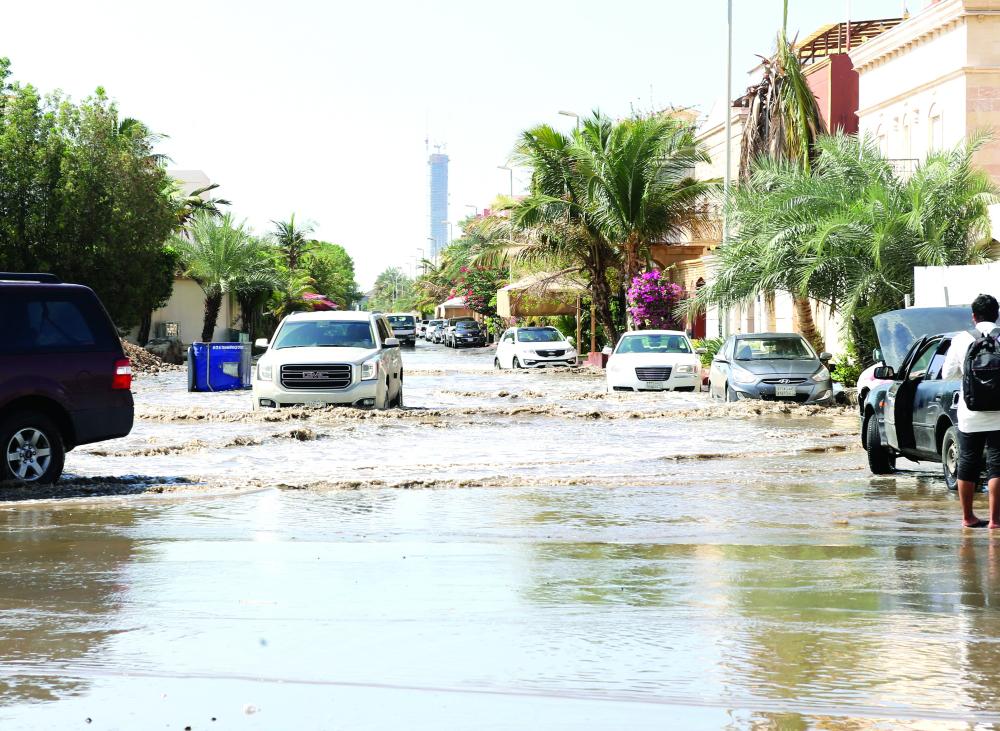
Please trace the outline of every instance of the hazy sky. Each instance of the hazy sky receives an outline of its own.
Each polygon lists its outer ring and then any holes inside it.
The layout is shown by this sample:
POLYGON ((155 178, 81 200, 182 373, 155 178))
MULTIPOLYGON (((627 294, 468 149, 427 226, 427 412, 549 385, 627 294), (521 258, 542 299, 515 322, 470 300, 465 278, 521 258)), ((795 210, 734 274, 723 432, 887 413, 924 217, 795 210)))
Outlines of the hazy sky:
MULTIPOLYGON (((316 222, 318 237, 343 244, 355 259, 363 288, 387 265, 396 264, 410 270, 417 247, 428 247, 428 193, 425 136, 445 145, 450 159, 450 218, 456 221, 508 190, 508 172, 496 169, 504 163, 520 130, 537 123, 573 126, 558 110, 586 112, 596 107, 614 116, 638 109, 696 105, 705 113, 724 93, 726 0, 508 0, 504 3, 463 0, 352 2, 225 0, 184 4, 136 0, 4 2, 0 54, 12 58, 14 77, 48 91, 59 88, 79 99, 101 84, 119 103, 123 115, 137 117, 168 137, 162 148, 179 168, 201 169, 222 186, 219 192, 259 231, 292 212, 316 222)), ((781 0, 734 0, 734 92, 739 90, 758 53, 770 52, 781 17, 781 0)), ((847 0, 791 0, 790 29, 806 34, 823 24, 846 18, 847 0)), ((895 17, 903 10, 901 0, 852 0, 852 19, 895 17)), ((908 0, 911 13, 925 7, 927 0, 908 0)), ((515 177, 515 193, 524 185, 524 174, 515 177)))

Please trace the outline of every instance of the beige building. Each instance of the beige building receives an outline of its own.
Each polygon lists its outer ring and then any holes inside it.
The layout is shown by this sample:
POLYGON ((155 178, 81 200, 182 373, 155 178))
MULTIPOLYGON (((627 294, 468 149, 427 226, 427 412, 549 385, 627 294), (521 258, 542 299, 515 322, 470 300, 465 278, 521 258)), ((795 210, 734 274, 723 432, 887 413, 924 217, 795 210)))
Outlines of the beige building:
MULTIPOLYGON (((180 341, 185 345, 201 340, 204 315, 204 293, 198 284, 189 278, 179 277, 174 280, 173 293, 165 306, 153 312, 150 338, 158 338, 166 328, 176 326, 180 341)), ((224 341, 229 339, 229 331, 238 323, 239 309, 232 296, 224 296, 213 337, 213 341, 224 341)), ((211 181, 202 170, 171 170, 167 173, 179 182, 183 195, 189 195, 194 191, 211 185, 211 181)), ((129 334, 129 340, 135 341, 138 329, 129 334)))
MULTIPOLYGON (((952 147, 976 132, 990 130, 1000 131, 1000 0, 938 0, 896 27, 864 43, 849 53, 859 77, 859 134, 875 139, 886 157, 896 160, 900 172, 907 172, 933 150, 952 147)), ((996 138, 978 153, 976 163, 1000 182, 1000 136, 996 138)))

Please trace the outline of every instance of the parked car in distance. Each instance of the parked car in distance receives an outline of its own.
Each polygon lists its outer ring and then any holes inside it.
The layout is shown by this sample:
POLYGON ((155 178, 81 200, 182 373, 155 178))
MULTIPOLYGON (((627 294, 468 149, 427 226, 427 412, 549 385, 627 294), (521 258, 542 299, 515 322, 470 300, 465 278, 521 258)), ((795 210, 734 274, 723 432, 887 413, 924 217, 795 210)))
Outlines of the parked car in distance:
POLYGON ((253 382, 253 408, 299 405, 329 405, 340 404, 383 409, 403 405, 403 367, 399 344, 385 316, 356 311, 330 312, 296 312, 283 319, 270 342, 261 338, 254 345, 267 350, 258 361, 253 382))
POLYGON ((442 342, 449 347, 454 347, 454 333, 456 325, 460 322, 475 322, 474 318, 466 316, 460 317, 450 318, 446 320, 445 328, 442 337, 442 342))
POLYGON ((667 330, 630 331, 622 335, 613 351, 609 348, 606 376, 608 391, 694 391, 701 387, 701 361, 698 353, 705 349, 696 350, 684 332, 667 330))
POLYGON ((486 344, 486 336, 482 327, 478 322, 472 321, 459 321, 455 326, 450 339, 450 347, 456 348, 465 347, 484 347, 486 344))
POLYGON ((566 367, 576 365, 577 359, 577 351, 555 327, 517 327, 506 330, 498 343, 494 364, 494 368, 515 368, 566 367))
POLYGON ((80 445, 127 436, 132 428, 134 415, 130 361, 126 358, 113 323, 95 293, 85 286, 63 283, 54 275, 0 273, 0 449, 0 481, 10 480, 33 483, 52 483, 62 475, 65 453, 80 445))
POLYGON ((961 381, 942 379, 942 370, 953 336, 964 329, 975 335, 968 307, 933 307, 929 308, 912 308, 884 313, 873 318, 883 360, 874 370, 874 377, 886 382, 870 389, 862 407, 861 424, 861 439, 872 474, 888 474, 894 470, 896 459, 901 456, 916 462, 940 462, 948 489, 957 489, 958 439, 957 410, 961 381))
POLYGON ((870 392, 876 387, 890 384, 892 380, 879 379, 875 377, 875 372, 883 363, 880 349, 876 349, 873 355, 875 363, 864 370, 859 374, 856 385, 859 407, 863 413, 864 409, 864 405, 870 392))
POLYGON ((832 356, 828 353, 817 354, 801 335, 794 333, 754 333, 730 336, 712 361, 709 377, 709 392, 712 397, 732 401, 751 399, 787 401, 802 403, 830 403, 833 399, 833 385, 831 375, 824 363, 832 356))
POLYGON ((438 344, 441 343, 446 325, 446 320, 435 320, 428 324, 428 334, 427 339, 434 343, 438 344))
POLYGON ((402 344, 414 347, 416 342, 417 330, 417 321, 414 315, 406 313, 390 313, 386 317, 392 329, 393 334, 402 344))

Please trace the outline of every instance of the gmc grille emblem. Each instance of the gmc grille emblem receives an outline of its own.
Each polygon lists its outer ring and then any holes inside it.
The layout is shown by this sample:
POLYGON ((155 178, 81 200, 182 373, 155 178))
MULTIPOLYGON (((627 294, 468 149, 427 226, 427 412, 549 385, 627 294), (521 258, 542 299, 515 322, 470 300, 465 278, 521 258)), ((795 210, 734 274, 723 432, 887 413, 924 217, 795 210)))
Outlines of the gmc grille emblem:
POLYGON ((321 371, 305 371, 300 375, 304 379, 320 379, 326 377, 326 373, 321 371))

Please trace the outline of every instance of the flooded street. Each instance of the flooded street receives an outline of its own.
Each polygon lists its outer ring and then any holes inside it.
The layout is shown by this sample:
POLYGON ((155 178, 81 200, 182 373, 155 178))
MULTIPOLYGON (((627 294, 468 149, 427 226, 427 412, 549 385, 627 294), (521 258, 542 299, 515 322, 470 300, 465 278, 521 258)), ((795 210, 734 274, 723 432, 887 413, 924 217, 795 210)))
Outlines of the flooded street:
POLYGON ((992 729, 1000 720, 993 680, 1000 658, 1000 538, 959 528, 958 506, 933 465, 914 466, 884 479, 868 474, 853 410, 712 404, 704 394, 605 394, 603 378, 585 372, 493 372, 490 350, 457 352, 422 343, 404 354, 406 408, 400 411, 302 410, 251 412, 249 393, 188 394, 183 372, 140 378, 135 386, 138 423, 129 438, 80 448, 67 455, 65 483, 54 494, 7 487, 1 507, 0 729, 105 729, 826 728, 992 729))

